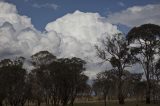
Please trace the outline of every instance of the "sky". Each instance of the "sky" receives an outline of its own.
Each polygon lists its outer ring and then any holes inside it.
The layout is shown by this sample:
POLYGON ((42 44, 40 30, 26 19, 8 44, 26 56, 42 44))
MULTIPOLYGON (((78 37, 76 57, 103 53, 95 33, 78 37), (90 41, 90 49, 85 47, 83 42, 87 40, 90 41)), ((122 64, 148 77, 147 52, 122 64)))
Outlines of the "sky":
MULTIPOLYGON (((0 59, 21 56, 23 56, 29 59, 31 55, 43 50, 46 50, 52 53, 59 58, 70 57, 78 57, 83 59, 88 62, 86 66, 87 70, 86 73, 90 78, 94 77, 99 72, 112 67, 109 63, 99 64, 103 62, 97 56, 95 48, 95 45, 99 45, 99 41, 105 37, 112 37, 116 34, 121 32, 125 34, 132 28, 143 24, 150 23, 160 25, 160 0, 0 0, 0 59)), ((133 69, 133 71, 137 71, 140 67, 136 66, 133 69)), ((25 67, 29 67, 27 63, 25 67)))
MULTIPOLYGON (((150 4, 159 4, 160 2, 160 0, 6 0, 7 2, 15 4, 18 10, 19 14, 24 15, 31 17, 32 21, 32 22, 37 29, 43 31, 46 25, 46 24, 59 18, 63 16, 68 13, 72 13, 77 10, 79 10, 83 12, 96 12, 100 14, 102 16, 106 17, 110 14, 111 14, 125 10, 130 7, 135 6, 144 6, 150 4)), ((121 31, 122 29, 125 33, 126 32, 130 29, 125 26, 119 24, 121 31)))

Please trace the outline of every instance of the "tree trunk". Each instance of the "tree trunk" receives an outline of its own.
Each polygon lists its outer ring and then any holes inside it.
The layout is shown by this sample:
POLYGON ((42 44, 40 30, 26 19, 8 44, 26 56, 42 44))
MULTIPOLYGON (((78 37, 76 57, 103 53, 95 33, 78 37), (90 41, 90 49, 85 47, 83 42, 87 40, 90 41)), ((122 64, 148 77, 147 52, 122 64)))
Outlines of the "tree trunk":
POLYGON ((120 94, 118 100, 119 98, 119 104, 124 104, 124 97, 121 95, 120 94))
POLYGON ((54 105, 55 106, 57 105, 57 98, 55 96, 53 99, 52 97, 51 103, 52 101, 52 106, 54 105))
POLYGON ((38 106, 42 105, 41 104, 41 103, 38 99, 38 106))
POLYGON ((46 95, 45 100, 46 106, 49 106, 49 99, 46 95))
POLYGON ((29 106, 29 99, 28 101, 28 106, 29 106))
POLYGON ((51 101, 51 106, 55 106, 55 102, 54 104, 52 100, 51 101))
POLYGON ((72 106, 74 105, 74 102, 75 98, 72 98, 70 104, 72 106))
POLYGON ((153 94, 153 103, 156 104, 156 96, 155 87, 153 90, 152 96, 153 94))
POLYGON ((21 106, 24 106, 25 103, 21 103, 21 106))
POLYGON ((72 106, 74 105, 75 97, 76 99, 76 93, 72 98, 70 104, 72 106))
POLYGON ((63 106, 66 106, 67 104, 67 99, 64 99, 62 103, 63 106))
POLYGON ((119 79, 118 92, 118 96, 119 104, 124 104, 125 102, 124 101, 124 97, 122 89, 122 82, 121 75, 119 76, 120 78, 119 79))
POLYGON ((105 94, 104 96, 104 105, 106 106, 107 105, 106 102, 106 98, 107 98, 105 94))
POLYGON ((150 88, 147 88, 146 95, 146 104, 150 104, 150 88))
POLYGON ((150 96, 151 92, 151 85, 149 77, 149 71, 147 71, 147 83, 146 96, 146 104, 150 104, 150 98, 151 94, 150 96))
POLYGON ((3 104, 1 100, 0 102, 0 106, 3 106, 3 104))
POLYGON ((62 105, 65 106, 67 105, 67 102, 65 100, 62 105))
POLYGON ((7 100, 5 100, 5 106, 9 105, 8 104, 7 100))

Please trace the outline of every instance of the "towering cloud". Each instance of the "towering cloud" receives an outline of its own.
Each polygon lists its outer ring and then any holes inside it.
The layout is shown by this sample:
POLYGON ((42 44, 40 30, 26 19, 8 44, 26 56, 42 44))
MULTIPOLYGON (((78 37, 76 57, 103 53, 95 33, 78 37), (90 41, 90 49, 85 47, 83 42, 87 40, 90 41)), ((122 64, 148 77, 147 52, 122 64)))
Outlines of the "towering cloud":
POLYGON ((105 21, 105 18, 100 16, 98 13, 87 13, 81 12, 77 10, 73 13, 65 15, 64 17, 60 18, 53 22, 47 24, 46 29, 48 31, 54 30, 59 33, 61 33, 66 36, 71 36, 77 39, 77 40, 91 42, 91 43, 95 43, 96 42, 98 37, 99 37, 103 34, 106 33, 110 35, 111 35, 116 32, 117 32, 117 27, 105 21))
POLYGON ((5 57, 17 55, 21 55, 28 56, 32 53, 33 49, 39 40, 40 38, 40 36, 38 32, 33 26, 31 23, 31 19, 26 16, 22 16, 18 14, 17 10, 15 5, 4 2, 0 2, 0 38, 0 58, 5 57))
POLYGON ((67 57, 68 56, 75 56, 86 57, 90 56, 94 53, 95 53, 94 49, 94 45, 97 43, 97 39, 100 38, 101 38, 102 35, 113 35, 113 34, 118 32, 117 27, 105 21, 105 18, 100 16, 98 13, 86 13, 78 11, 73 12, 75 13, 68 14, 60 18, 53 22, 47 24, 46 28, 45 28, 48 33, 52 31, 57 31, 55 32, 60 33, 61 41, 60 49, 62 50, 62 55, 67 57))
POLYGON ((58 57, 70 57, 74 56, 79 57, 86 60, 88 62, 87 66, 88 70, 93 70, 91 71, 86 72, 91 75, 95 75, 97 71, 98 70, 91 69, 91 67, 96 66, 96 53, 94 46, 97 42, 100 37, 104 36, 112 36, 112 34, 117 33, 119 32, 116 26, 113 25, 107 22, 106 23, 106 18, 102 17, 97 13, 86 13, 78 11, 76 11, 73 13, 67 14, 64 16, 60 18, 55 21, 48 23, 46 27, 46 31, 42 32, 39 31, 34 28, 34 24, 33 26, 29 17, 20 15, 18 13, 15 5, 3 2, 0 2, 0 55, 0 59, 7 57, 19 56, 23 56, 28 57, 33 54, 39 51, 43 50, 47 50, 51 52, 58 57))
POLYGON ((4 2, 0 2, 0 9, 1 7, 0 12, 0 25, 1 25, 6 22, 7 22, 11 23, 14 27, 15 28, 18 30, 18 29, 20 30, 24 28, 30 27, 33 28, 33 25, 31 23, 31 19, 26 16, 23 16, 19 15, 15 5, 4 2))

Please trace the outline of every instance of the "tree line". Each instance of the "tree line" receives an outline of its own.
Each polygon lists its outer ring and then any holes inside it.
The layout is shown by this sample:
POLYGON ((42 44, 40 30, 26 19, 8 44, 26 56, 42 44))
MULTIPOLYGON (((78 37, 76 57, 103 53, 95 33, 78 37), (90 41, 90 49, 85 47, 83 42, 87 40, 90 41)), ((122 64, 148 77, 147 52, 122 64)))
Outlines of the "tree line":
POLYGON ((19 57, 15 59, 5 59, 0 61, 0 105, 2 106, 4 101, 7 105, 8 103, 12 106, 24 106, 27 100, 29 102, 35 103, 36 106, 40 106, 40 104, 45 102, 47 106, 48 105, 51 104, 55 106, 59 106, 57 105, 61 104, 64 106, 68 104, 69 102, 72 106, 73 104, 75 99, 78 94, 83 95, 87 94, 87 88, 89 92, 90 86, 87 84, 88 76, 84 75, 85 67, 83 66, 87 63, 85 61, 79 58, 74 57, 72 58, 62 58, 58 59, 52 54, 47 51, 41 51, 31 56, 31 61, 28 61, 35 67, 29 72, 27 72, 23 67, 23 66, 25 59, 24 57, 19 57))
POLYGON ((147 104, 151 104, 151 99, 155 104, 160 98, 160 57, 159 59, 160 51, 160 26, 152 24, 145 24, 138 27, 132 28, 126 36, 121 33, 111 36, 101 40, 100 45, 95 46, 97 52, 97 56, 104 62, 109 62, 112 67, 111 69, 107 68, 105 71, 98 73, 91 87, 87 82, 89 77, 84 74, 86 61, 76 57, 68 58, 58 58, 51 53, 47 51, 41 51, 31 56, 31 58, 28 62, 34 67, 28 72, 23 66, 26 61, 25 57, 18 57, 14 59, 4 59, 0 61, 0 106, 9 104, 12 106, 24 106, 25 102, 31 103, 35 103, 36 106, 40 106, 42 102, 47 104, 45 105, 49 105, 56 106, 61 105, 65 106, 68 104, 73 105, 75 100, 79 96, 85 96, 90 95, 94 93, 96 96, 103 97, 104 102, 106 106, 107 99, 117 99, 121 105, 125 103, 125 99, 130 97, 138 99, 139 98, 145 98, 147 104), (137 73, 133 72, 133 65, 137 65, 141 66, 141 71, 139 68, 137 73))

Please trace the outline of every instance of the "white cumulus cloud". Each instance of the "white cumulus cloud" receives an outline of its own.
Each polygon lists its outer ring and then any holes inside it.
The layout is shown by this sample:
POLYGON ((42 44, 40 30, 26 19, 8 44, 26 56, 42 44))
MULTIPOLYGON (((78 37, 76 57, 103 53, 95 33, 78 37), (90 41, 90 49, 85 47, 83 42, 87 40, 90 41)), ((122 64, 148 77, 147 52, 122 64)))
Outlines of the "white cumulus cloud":
POLYGON ((144 24, 149 23, 156 24, 160 25, 160 4, 148 4, 150 5, 140 6, 134 6, 122 11, 110 14, 108 17, 108 21, 114 24, 122 24, 127 26, 130 27, 138 26, 144 24))
POLYGON ((0 2, 0 25, 1 27, 3 23, 7 22, 11 23, 14 27, 15 28, 18 30, 20 30, 24 28, 31 27, 33 28, 33 25, 31 23, 31 19, 29 17, 25 16, 23 16, 19 15, 15 5, 4 2, 0 2))
POLYGON ((86 60, 88 63, 88 70, 86 73, 91 76, 95 76, 98 71, 102 71, 100 70, 100 66, 96 65, 98 61, 98 59, 96 55, 96 51, 94 47, 97 43, 99 38, 101 38, 104 36, 111 36, 114 34, 119 32, 119 31, 116 26, 113 25, 107 22, 105 17, 100 16, 98 13, 87 13, 81 12, 77 10, 73 13, 66 14, 66 15, 60 18, 55 21, 48 23, 45 29, 46 29, 47 32, 55 31, 60 34, 61 39, 61 43, 59 47, 60 57, 70 57, 74 56, 79 57, 86 60), (98 67, 94 69, 92 68, 90 68, 94 66, 94 67, 98 67), (94 61, 97 60, 96 62, 94 61))
POLYGON ((88 75, 92 76, 96 74, 99 70, 99 66, 96 66, 96 65, 98 61, 96 55, 96 51, 94 47, 95 45, 98 41, 98 39, 105 35, 106 36, 113 36, 111 35, 119 32, 119 31, 116 26, 113 25, 107 22, 105 17, 100 16, 98 13, 88 13, 77 11, 73 13, 66 14, 66 15, 52 22, 48 23, 46 27, 46 31, 42 32, 39 31, 34 28, 34 24, 33 26, 29 17, 20 15, 18 13, 15 5, 3 2, 0 2, 0 55, 0 59, 8 57, 21 56, 29 57, 35 53, 43 50, 47 50, 52 53, 58 57, 71 57, 75 56, 84 59, 88 62, 87 67, 88 72, 87 70, 88 75), (93 66, 98 68, 90 68, 93 67, 93 66))
POLYGON ((105 21, 105 18, 100 16, 98 13, 87 13, 81 12, 77 10, 73 13, 68 14, 64 16, 61 18, 57 19, 57 20, 47 24, 46 28, 44 28, 48 31, 50 31, 54 30, 59 33, 61 33, 65 36, 71 36, 80 41, 86 41, 92 43, 93 43, 97 42, 97 38, 101 36, 102 34, 106 33, 110 35, 115 34, 113 33, 118 32, 117 27, 105 21))

